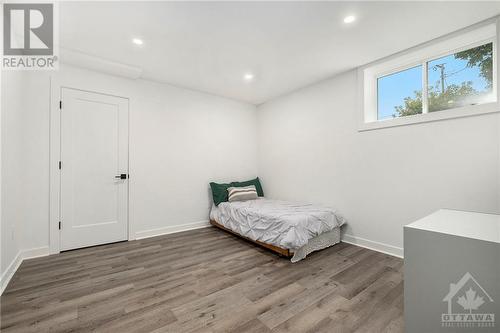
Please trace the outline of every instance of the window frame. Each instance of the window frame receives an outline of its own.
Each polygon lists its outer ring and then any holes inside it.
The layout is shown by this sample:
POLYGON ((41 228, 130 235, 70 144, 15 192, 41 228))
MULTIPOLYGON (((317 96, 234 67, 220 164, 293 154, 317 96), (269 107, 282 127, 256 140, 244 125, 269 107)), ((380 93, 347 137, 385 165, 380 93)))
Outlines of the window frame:
POLYGON ((361 98, 359 98, 360 110, 360 122, 359 131, 398 126, 462 117, 472 116, 500 111, 499 106, 499 93, 497 85, 499 64, 497 52, 498 38, 498 19, 495 18, 437 39, 364 66, 358 69, 358 82, 361 98), (462 51, 483 45, 492 42, 493 56, 493 70, 492 95, 496 97, 495 101, 488 102, 481 104, 461 106, 440 111, 428 112, 428 62, 462 51), (417 66, 422 66, 422 96, 426 96, 422 100, 422 114, 378 120, 378 95, 377 82, 379 78, 400 72, 417 66))

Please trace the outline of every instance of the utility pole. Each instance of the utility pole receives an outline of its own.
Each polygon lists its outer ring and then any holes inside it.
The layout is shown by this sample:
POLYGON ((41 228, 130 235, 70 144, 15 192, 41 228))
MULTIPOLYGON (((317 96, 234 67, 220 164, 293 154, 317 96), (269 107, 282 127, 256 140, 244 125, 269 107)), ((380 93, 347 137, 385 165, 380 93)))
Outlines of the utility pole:
POLYGON ((445 81, 444 83, 445 77, 445 72, 444 74, 445 68, 445 63, 441 63, 443 64, 438 64, 434 66, 434 70, 436 70, 436 68, 438 68, 440 69, 441 85, 441 92, 444 93, 445 89, 445 81))

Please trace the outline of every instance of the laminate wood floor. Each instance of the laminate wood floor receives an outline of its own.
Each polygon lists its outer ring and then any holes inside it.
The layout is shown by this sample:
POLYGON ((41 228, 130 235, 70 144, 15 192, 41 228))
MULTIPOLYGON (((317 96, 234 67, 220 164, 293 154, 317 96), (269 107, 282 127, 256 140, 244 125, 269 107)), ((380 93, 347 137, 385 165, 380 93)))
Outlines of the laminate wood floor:
POLYGON ((343 243, 313 254, 301 262, 292 264, 288 260, 213 227, 136 241, 112 244, 62 253, 57 255, 24 261, 1 298, 1 332, 6 332, 275 332, 403 332, 403 293, 402 260, 397 258, 343 243))

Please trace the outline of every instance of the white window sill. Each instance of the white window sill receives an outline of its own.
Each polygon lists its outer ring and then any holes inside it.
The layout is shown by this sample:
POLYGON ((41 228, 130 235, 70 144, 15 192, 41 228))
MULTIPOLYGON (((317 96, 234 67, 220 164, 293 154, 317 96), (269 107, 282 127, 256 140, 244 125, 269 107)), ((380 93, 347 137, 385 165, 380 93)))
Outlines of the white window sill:
POLYGON ((393 127, 410 125, 430 122, 457 118, 474 116, 498 112, 500 111, 500 104, 497 102, 485 104, 469 106, 453 109, 410 116, 362 123, 357 131, 367 131, 393 127))

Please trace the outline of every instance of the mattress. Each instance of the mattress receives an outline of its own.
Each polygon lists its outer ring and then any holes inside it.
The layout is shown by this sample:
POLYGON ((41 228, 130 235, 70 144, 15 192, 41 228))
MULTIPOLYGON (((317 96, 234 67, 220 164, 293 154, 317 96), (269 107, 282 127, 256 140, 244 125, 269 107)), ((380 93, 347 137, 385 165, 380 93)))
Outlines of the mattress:
POLYGON ((259 198, 255 200, 232 202, 225 202, 213 207, 210 213, 210 218, 225 227, 248 238, 294 251, 304 246, 312 239, 320 235, 334 230, 344 224, 345 220, 335 209, 318 205, 291 202, 259 198))

